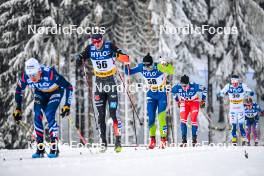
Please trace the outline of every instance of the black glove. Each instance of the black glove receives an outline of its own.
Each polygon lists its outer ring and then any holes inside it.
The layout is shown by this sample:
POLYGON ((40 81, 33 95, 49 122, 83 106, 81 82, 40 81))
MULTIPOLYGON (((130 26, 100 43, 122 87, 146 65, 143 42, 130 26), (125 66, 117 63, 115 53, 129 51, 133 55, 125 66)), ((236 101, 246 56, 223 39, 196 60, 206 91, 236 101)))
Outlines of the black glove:
POLYGON ((60 114, 62 117, 63 119, 66 115, 67 117, 70 113, 70 107, 68 105, 64 105, 62 109, 61 110, 61 114, 60 114))
POLYGON ((16 122, 20 122, 18 121, 22 120, 22 112, 20 108, 16 108, 16 109, 13 113, 13 117, 16 122))

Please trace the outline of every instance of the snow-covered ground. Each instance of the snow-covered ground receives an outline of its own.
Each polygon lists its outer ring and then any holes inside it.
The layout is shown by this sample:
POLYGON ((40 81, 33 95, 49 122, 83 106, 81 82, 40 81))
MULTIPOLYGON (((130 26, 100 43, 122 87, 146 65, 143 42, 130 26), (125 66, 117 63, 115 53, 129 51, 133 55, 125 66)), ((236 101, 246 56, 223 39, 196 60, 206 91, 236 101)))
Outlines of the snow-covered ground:
POLYGON ((188 147, 184 148, 174 147, 168 148, 164 150, 159 149, 147 150, 144 148, 124 148, 122 153, 114 153, 112 147, 105 153, 92 154, 86 149, 63 149, 59 158, 53 159, 46 158, 38 159, 31 159, 32 149, 22 150, 0 150, 1 157, 0 166, 0 176, 10 176, 15 175, 24 176, 61 175, 65 176, 72 175, 79 175, 83 174, 89 176, 102 176, 110 175, 117 176, 147 175, 151 176, 156 175, 162 176, 160 175, 186 176, 190 175, 194 176, 213 176, 224 175, 241 176, 245 175, 249 176, 259 176, 263 175, 264 152, 263 147, 188 147), (248 160, 245 156, 245 150, 248 154, 248 160))

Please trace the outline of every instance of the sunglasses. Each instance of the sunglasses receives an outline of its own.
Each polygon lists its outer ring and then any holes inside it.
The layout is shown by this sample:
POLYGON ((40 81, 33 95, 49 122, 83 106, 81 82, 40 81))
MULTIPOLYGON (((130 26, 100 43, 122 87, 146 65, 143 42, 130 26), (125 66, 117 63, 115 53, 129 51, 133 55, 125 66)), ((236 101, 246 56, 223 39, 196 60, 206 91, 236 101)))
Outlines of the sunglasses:
POLYGON ((92 42, 92 44, 97 44, 101 43, 102 40, 100 39, 96 40, 98 39, 93 39, 92 42))

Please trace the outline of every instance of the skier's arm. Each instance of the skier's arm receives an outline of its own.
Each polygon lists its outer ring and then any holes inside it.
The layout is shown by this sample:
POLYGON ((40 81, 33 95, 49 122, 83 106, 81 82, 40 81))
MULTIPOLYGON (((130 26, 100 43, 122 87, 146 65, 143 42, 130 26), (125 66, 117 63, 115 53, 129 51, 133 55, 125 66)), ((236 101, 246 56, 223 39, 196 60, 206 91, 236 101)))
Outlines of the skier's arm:
POLYGON ((26 76, 23 72, 22 75, 20 79, 18 80, 15 94, 15 101, 17 106, 18 107, 16 108, 21 110, 22 102, 23 94, 26 87, 27 87, 26 76))
POLYGON ((217 97, 224 97, 227 93, 229 89, 229 84, 226 84, 224 88, 217 94, 217 97))
POLYGON ((180 102, 178 94, 178 89, 179 91, 178 86, 179 85, 175 85, 172 89, 172 93, 174 98, 176 102, 178 107, 180 107, 180 102))
POLYGON ((245 91, 246 95, 253 96, 254 96, 254 93, 246 84, 242 84, 243 90, 245 91))
POLYGON ((264 116, 264 109, 263 111, 257 103, 256 108, 256 109, 260 114, 260 116, 264 116))
POLYGON ((73 86, 66 80, 65 79, 62 75, 58 74, 56 70, 55 69, 54 67, 52 71, 54 72, 55 83, 59 86, 65 89, 66 91, 65 105, 70 107, 71 103, 73 90, 73 86))
POLYGON ((164 73, 167 73, 169 75, 173 75, 174 73, 174 68, 172 64, 170 64, 164 65, 159 63, 157 66, 158 70, 164 73))
POLYGON ((82 52, 78 54, 76 58, 77 60, 77 64, 80 65, 84 62, 86 61, 88 62, 88 66, 92 66, 92 64, 89 56, 90 50, 90 46, 88 46, 90 45, 86 46, 84 50, 82 52))
POLYGON ((128 66, 125 67, 125 74, 128 75, 128 74, 132 75, 137 73, 142 72, 143 66, 143 64, 138 64, 136 67, 132 68, 131 68, 128 66))
POLYGON ((202 100, 205 101, 207 94, 207 90, 204 86, 200 85, 198 85, 199 87, 199 92, 203 93, 202 94, 202 100))
POLYGON ((129 56, 122 50, 116 46, 112 43, 111 44, 111 50, 113 54, 114 55, 115 55, 117 60, 121 62, 128 63, 129 63, 129 56))
POLYGON ((177 103, 179 100, 178 94, 179 92, 179 88, 178 84, 177 84, 173 86, 171 91, 173 95, 173 96, 177 103))

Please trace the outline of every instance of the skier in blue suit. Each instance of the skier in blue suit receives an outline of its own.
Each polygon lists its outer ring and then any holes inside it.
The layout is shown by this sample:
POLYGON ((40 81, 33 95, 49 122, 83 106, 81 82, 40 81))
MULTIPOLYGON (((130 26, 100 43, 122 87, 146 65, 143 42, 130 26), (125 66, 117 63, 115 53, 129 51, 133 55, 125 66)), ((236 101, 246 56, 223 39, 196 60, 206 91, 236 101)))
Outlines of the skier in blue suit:
POLYGON ((42 122, 43 114, 44 111, 48 124, 51 142, 50 152, 47 156, 51 158, 57 157, 59 152, 57 144, 58 138, 58 126, 55 117, 56 111, 60 103, 64 93, 64 90, 66 90, 66 99, 65 104, 62 109, 62 113, 61 114, 63 117, 69 115, 73 89, 72 85, 64 79, 64 77, 57 73, 54 67, 49 67, 42 65, 34 58, 29 58, 25 63, 25 73, 23 72, 21 77, 18 81, 15 94, 15 100, 17 105, 15 110, 13 114, 15 121, 19 122, 22 118, 22 98, 24 90, 27 86, 34 89, 34 123, 35 131, 36 135, 37 149, 36 153, 31 156, 34 158, 39 158, 44 156, 45 148, 43 142, 43 132, 44 130, 42 122))

